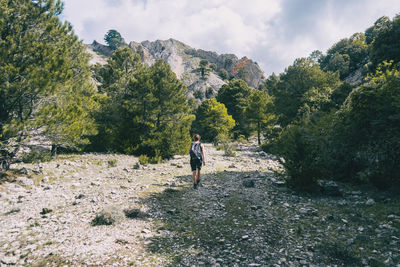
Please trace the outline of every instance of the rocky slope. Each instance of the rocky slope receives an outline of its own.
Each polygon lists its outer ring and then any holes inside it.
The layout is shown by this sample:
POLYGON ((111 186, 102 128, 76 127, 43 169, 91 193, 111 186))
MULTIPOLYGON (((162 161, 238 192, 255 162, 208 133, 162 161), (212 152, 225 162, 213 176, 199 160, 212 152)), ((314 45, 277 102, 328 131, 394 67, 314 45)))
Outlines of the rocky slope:
POLYGON ((223 151, 217 151, 213 146, 206 144, 207 165, 203 168, 202 185, 198 190, 193 190, 187 156, 176 156, 169 161, 154 165, 144 166, 137 165, 138 159, 132 156, 105 154, 61 155, 56 161, 36 164, 13 164, 14 171, 0 179, 0 266, 222 266, 396 266, 400 261, 400 198, 391 195, 340 185, 335 194, 316 196, 295 193, 287 188, 278 174, 283 169, 273 156, 258 151, 256 144, 237 144, 237 157, 225 157, 223 151), (94 225, 94 219, 100 214, 110 214, 110 219, 116 219, 111 225, 94 225))
MULTIPOLYGON (((223 69, 227 71, 229 76, 243 79, 251 86, 257 88, 265 79, 265 75, 257 63, 245 57, 240 59, 236 56, 232 54, 224 54, 220 55, 214 52, 195 49, 179 41, 172 39, 167 40, 147 41, 139 43, 133 41, 128 45, 134 52, 139 54, 145 64, 149 65, 153 64, 156 60, 163 60, 169 64, 178 77, 188 88, 190 94, 201 100, 205 98, 215 95, 221 86, 228 81, 220 77, 220 73, 223 69), (206 73, 205 77, 201 77, 199 66, 201 59, 206 59, 210 64, 206 73)), ((88 49, 91 54, 99 54, 94 56, 93 63, 97 62, 101 63, 102 57, 112 55, 108 47, 95 42, 88 46, 88 49)))

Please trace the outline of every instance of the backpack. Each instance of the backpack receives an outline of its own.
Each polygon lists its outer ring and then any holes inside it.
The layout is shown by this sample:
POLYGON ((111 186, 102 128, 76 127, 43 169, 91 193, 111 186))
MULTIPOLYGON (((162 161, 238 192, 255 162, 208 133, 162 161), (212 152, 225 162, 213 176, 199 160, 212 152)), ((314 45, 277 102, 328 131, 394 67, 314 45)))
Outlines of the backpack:
POLYGON ((197 143, 192 143, 191 147, 189 151, 189 152, 191 159, 196 159, 202 160, 202 152, 201 143, 199 142, 197 143))

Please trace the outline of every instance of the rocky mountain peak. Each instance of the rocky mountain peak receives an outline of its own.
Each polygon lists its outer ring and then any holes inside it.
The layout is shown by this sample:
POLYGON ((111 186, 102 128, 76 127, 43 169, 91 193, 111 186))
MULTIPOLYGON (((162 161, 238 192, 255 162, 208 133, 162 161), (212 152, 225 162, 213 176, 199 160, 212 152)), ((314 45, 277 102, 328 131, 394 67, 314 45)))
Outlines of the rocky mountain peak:
MULTIPOLYGON (((257 63, 246 57, 240 58, 233 54, 218 54, 215 52, 198 49, 193 48, 177 40, 171 38, 167 40, 145 41, 140 43, 133 41, 129 43, 129 46, 134 52, 139 54, 146 65, 151 65, 156 61, 161 59, 169 64, 176 75, 189 89, 189 94, 200 100, 215 96, 222 85, 228 82, 228 78, 240 78, 244 80, 252 87, 257 88, 265 79, 265 75, 257 63), (202 74, 200 66, 202 60, 207 60, 208 64, 202 74)), ((100 44, 95 41, 88 49, 106 56, 111 56, 108 47, 100 44)))

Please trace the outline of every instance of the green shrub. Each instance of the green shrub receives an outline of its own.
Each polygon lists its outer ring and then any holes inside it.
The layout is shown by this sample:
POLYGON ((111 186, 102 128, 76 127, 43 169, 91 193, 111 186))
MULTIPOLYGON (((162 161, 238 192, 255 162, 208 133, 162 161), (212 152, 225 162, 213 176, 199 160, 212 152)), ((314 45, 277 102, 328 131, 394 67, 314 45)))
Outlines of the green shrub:
POLYGON ((93 226, 102 225, 110 225, 115 224, 121 221, 124 217, 124 215, 122 211, 116 207, 111 207, 111 206, 105 208, 97 214, 95 218, 93 219, 92 224, 93 226))
POLYGON ((52 160, 50 151, 43 151, 37 150, 33 150, 29 153, 23 153, 22 157, 22 161, 25 163, 32 163, 47 162, 52 160))
POLYGON ((145 165, 149 164, 149 157, 146 155, 140 155, 139 158, 139 162, 141 165, 145 165))
POLYGON ((155 156, 150 158, 149 163, 152 164, 156 164, 161 162, 162 161, 162 157, 159 155, 160 156, 155 156))
POLYGON ((248 141, 245 137, 244 135, 239 135, 236 140, 239 144, 240 143, 244 144, 248 143, 248 141))

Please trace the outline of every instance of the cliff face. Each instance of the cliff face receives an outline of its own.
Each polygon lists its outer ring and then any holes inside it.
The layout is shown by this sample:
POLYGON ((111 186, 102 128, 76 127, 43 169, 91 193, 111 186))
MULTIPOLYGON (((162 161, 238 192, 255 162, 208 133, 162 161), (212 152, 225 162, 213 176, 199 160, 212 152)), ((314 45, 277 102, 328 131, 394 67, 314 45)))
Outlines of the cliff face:
MULTIPOLYGON (((221 86, 226 83, 230 77, 240 78, 244 80, 251 86, 257 88, 265 79, 265 75, 257 63, 245 57, 240 59, 236 56, 232 54, 218 54, 214 52, 195 49, 179 41, 172 39, 167 40, 147 41, 139 43, 133 41, 128 45, 134 52, 139 54, 146 65, 151 65, 157 60, 163 60, 169 64, 176 75, 188 88, 188 94, 200 100, 211 97, 216 95, 221 86), (203 72, 203 76, 200 66, 200 61, 206 59, 209 63, 203 72), (225 69, 228 75, 226 77, 225 69)), ((93 55, 93 52, 105 56, 110 56, 108 47, 95 42, 87 47, 93 55)))

